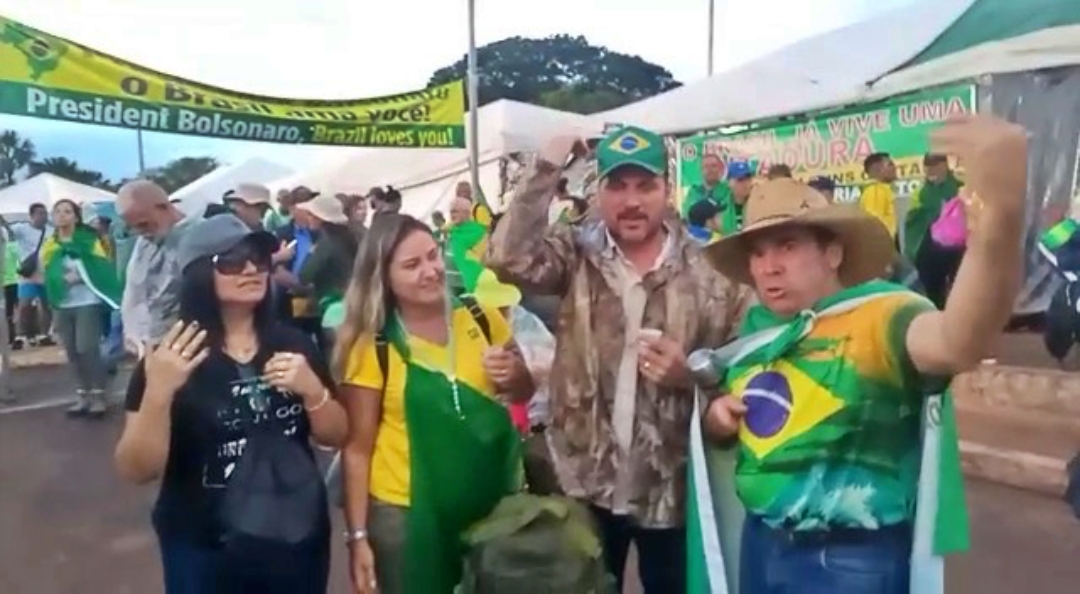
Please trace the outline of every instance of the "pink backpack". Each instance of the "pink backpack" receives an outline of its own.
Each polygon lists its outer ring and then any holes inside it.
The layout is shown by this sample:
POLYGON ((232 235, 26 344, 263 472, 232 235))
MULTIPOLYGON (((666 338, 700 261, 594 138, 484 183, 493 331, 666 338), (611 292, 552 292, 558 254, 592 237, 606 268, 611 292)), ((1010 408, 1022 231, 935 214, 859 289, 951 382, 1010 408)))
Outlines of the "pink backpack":
POLYGON ((952 198, 945 203, 939 216, 932 224, 930 229, 932 239, 938 244, 945 247, 963 247, 966 243, 968 230, 963 201, 957 196, 952 198))

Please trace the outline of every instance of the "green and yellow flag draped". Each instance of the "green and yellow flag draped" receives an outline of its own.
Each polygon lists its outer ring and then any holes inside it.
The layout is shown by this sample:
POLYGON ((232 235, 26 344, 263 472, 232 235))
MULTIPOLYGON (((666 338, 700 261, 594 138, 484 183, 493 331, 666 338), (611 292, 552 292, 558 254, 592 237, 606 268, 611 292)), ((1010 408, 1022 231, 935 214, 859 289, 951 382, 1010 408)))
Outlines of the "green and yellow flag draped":
POLYGON ((47 297, 52 304, 61 304, 67 295, 69 286, 65 278, 67 267, 65 260, 70 259, 74 260, 84 283, 96 295, 107 305, 117 311, 121 300, 122 288, 114 264, 106 255, 105 249, 98 235, 91 229, 81 226, 76 228, 71 238, 65 241, 59 241, 55 235, 47 238, 43 243, 40 252, 40 260, 47 297))
MULTIPOLYGON (((782 320, 759 305, 748 313, 738 341, 710 353, 712 363, 738 385, 741 369, 764 368, 746 385, 728 386, 744 395, 767 396, 770 402, 790 397, 816 395, 813 406, 794 409, 767 406, 746 417, 737 447, 726 450, 704 440, 699 423, 692 423, 688 511, 688 593, 726 594, 738 591, 739 548, 741 527, 746 507, 789 513, 798 506, 789 505, 788 494, 807 491, 791 483, 800 479, 785 472, 754 472, 766 459, 801 456, 800 443, 811 443, 810 431, 830 432, 830 424, 844 420, 836 412, 852 405, 842 398, 822 397, 821 391, 854 390, 862 380, 848 372, 848 379, 834 377, 824 386, 806 377, 817 377, 805 356, 796 356, 822 337, 811 335, 816 325, 826 326, 829 317, 849 313, 863 307, 892 307, 892 302, 911 302, 913 294, 899 286, 879 280, 843 290, 790 320, 782 320), (780 374, 786 378, 781 389, 777 379, 780 374), (745 463, 750 474, 740 471, 745 463)), ((957 432, 951 396, 946 393, 927 397, 923 402, 921 440, 916 467, 914 541, 911 562, 911 593, 936 594, 943 592, 943 555, 968 549, 968 518, 964 501, 957 432)), ((797 516, 810 527, 839 513, 866 512, 870 524, 897 511, 891 507, 867 510, 862 505, 797 516)), ((874 422, 892 423, 882 411, 874 422)), ((885 503, 907 499, 901 496, 879 500, 885 503)), ((863 456, 877 455, 868 449, 863 456)))

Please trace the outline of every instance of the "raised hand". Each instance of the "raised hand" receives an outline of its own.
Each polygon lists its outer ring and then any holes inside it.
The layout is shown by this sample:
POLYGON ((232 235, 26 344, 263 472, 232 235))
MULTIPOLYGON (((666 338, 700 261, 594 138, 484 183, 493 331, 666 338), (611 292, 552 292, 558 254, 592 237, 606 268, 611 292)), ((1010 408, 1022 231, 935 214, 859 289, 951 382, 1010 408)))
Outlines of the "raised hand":
POLYGON ((171 398, 187 381, 191 374, 208 356, 208 349, 203 346, 206 336, 206 331, 200 329, 198 324, 194 322, 189 324, 179 321, 167 333, 157 348, 144 347, 146 354, 144 360, 145 371, 148 393, 171 398))

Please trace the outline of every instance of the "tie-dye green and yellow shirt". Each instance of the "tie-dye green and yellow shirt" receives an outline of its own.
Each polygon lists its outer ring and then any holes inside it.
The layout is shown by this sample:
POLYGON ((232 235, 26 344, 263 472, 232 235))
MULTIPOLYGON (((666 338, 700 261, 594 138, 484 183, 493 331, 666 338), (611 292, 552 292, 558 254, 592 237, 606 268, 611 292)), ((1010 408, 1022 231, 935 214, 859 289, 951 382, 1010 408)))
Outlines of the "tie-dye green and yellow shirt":
POLYGON ((780 360, 768 365, 730 369, 728 379, 732 393, 740 396, 749 408, 741 426, 736 482, 738 494, 749 512, 763 517, 768 524, 798 531, 843 527, 873 529, 909 521, 913 516, 920 453, 920 413, 924 387, 906 352, 906 334, 912 318, 934 307, 915 293, 902 292, 878 297, 846 312, 817 319, 810 333, 780 360))

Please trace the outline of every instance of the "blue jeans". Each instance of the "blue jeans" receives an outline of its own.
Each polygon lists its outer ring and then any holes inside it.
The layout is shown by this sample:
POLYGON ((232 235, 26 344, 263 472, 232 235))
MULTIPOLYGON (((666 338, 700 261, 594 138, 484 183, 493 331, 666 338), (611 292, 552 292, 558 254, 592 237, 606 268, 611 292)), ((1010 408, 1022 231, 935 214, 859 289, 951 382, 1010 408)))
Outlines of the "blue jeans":
POLYGON ((221 585, 222 556, 219 551, 208 548, 180 539, 161 539, 160 544, 164 577, 164 594, 215 594, 221 585))
POLYGON ((329 569, 329 542, 279 564, 284 571, 271 575, 259 571, 229 563, 223 551, 198 544, 182 538, 162 538, 160 542, 164 574, 164 594, 326 594, 329 569))
POLYGON ((760 517, 748 516, 743 528, 739 594, 909 594, 909 567, 912 543, 912 531, 909 525, 890 527, 879 530, 861 530, 847 529, 826 533, 797 533, 769 528, 760 517))

